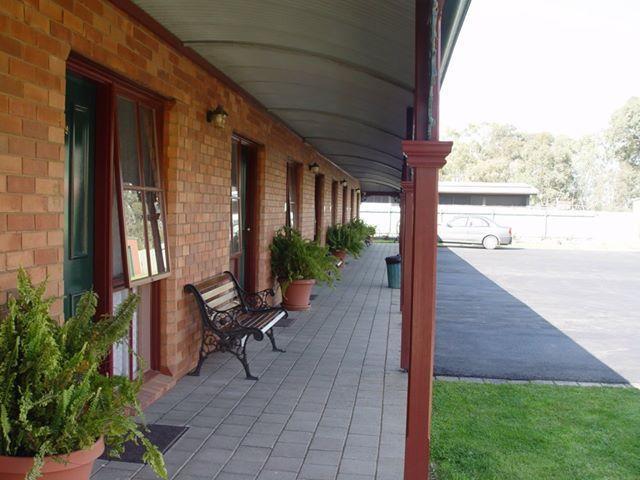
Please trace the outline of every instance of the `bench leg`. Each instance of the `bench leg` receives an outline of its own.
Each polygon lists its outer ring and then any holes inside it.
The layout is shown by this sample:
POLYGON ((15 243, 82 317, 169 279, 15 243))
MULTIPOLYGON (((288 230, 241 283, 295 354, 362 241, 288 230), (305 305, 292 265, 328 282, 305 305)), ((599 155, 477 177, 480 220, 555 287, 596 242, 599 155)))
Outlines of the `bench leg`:
POLYGON ((272 351, 275 351, 285 353, 286 351, 277 347, 272 329, 269 329, 266 333, 272 345, 272 351))
POLYGON ((246 379, 251 380, 258 380, 258 377, 252 375, 250 371, 249 365, 247 360, 246 347, 246 339, 242 342, 241 347, 231 351, 236 358, 242 363, 246 375, 246 379))

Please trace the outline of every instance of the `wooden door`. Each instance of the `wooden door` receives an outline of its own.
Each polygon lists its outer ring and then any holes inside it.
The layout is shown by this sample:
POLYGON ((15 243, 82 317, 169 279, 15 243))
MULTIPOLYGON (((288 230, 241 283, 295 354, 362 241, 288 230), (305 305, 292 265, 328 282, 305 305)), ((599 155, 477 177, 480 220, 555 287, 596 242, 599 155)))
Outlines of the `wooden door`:
POLYGON ((65 164, 64 239, 64 312, 66 318, 74 314, 76 305, 82 294, 93 288, 94 250, 94 172, 96 87, 91 82, 68 73, 66 85, 65 119, 66 123, 65 134, 66 159, 65 164))
POLYGON ((230 244, 230 269, 234 274, 243 288, 250 290, 255 289, 255 245, 258 207, 257 202, 257 145, 235 136, 232 142, 231 195, 230 244))
POLYGON ((315 228, 314 230, 315 234, 314 238, 316 242, 322 243, 323 235, 324 199, 324 195, 325 179, 324 175, 316 175, 315 180, 315 228))

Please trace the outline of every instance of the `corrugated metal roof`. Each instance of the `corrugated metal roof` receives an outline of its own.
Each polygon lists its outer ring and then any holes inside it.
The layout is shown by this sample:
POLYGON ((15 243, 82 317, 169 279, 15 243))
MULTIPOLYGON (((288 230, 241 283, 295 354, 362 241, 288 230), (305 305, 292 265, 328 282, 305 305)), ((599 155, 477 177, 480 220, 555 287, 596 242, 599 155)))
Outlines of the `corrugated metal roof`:
POLYGON ((540 192, 534 187, 524 183, 505 183, 483 182, 453 182, 441 181, 439 184, 439 193, 479 194, 532 195, 536 195, 540 192))
MULTIPOLYGON (((413 104, 414 48, 414 0, 403 0, 133 0, 143 9, 181 40, 242 87, 323 154, 362 182, 364 189, 380 191, 399 189, 402 162, 401 141, 405 136, 406 108, 413 104)), ((443 19, 443 46, 452 48, 469 0, 447 0, 443 19)), ((445 65, 451 52, 445 52, 445 65)))

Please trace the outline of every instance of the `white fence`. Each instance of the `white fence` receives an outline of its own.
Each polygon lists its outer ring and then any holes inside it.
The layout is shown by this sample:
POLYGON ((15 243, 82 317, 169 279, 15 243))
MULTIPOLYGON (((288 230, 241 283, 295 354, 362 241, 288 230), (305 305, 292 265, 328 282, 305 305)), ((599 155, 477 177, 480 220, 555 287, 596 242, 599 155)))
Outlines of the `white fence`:
MULTIPOLYGON (((440 205, 438 211, 438 223, 445 223, 455 216, 469 214, 481 215, 492 219, 498 224, 511 227, 515 238, 525 240, 570 240, 640 242, 640 210, 633 212, 602 212, 546 209, 529 207, 497 207, 450 205, 440 205)), ((399 231, 400 213, 399 204, 371 203, 364 202, 361 207, 361 218, 366 222, 376 226, 378 236, 398 236, 399 231)))

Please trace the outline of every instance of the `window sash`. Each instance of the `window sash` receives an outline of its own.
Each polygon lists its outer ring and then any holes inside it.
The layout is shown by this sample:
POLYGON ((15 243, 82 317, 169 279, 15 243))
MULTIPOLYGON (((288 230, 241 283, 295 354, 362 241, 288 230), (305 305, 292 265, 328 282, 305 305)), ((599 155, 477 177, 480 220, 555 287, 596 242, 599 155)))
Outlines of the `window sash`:
POLYGON ((165 194, 162 187, 159 166, 158 134, 159 130, 157 108, 147 104, 142 100, 130 97, 125 93, 116 92, 115 166, 120 238, 120 245, 113 244, 114 249, 120 248, 121 255, 114 254, 114 258, 121 257, 123 264, 121 269, 125 280, 124 285, 120 280, 119 285, 128 287, 151 282, 168 275, 170 271, 170 259, 168 251, 165 194))

